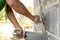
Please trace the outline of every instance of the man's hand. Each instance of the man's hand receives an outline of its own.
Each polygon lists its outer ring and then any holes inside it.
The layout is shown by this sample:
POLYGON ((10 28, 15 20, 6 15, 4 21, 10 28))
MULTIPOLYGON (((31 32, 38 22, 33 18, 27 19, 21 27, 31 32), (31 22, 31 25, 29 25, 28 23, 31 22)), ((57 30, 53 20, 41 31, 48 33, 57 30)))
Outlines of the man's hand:
POLYGON ((23 38, 23 30, 21 29, 18 29, 14 30, 14 33, 16 33, 16 37, 20 39, 21 38, 23 38))
POLYGON ((40 18, 37 14, 36 16, 33 16, 33 22, 37 23, 36 22, 38 23, 40 20, 40 18))
POLYGON ((16 35, 17 34, 22 35, 23 33, 23 29, 21 28, 22 29, 17 29, 16 35))
POLYGON ((16 28, 14 31, 15 33, 20 35, 23 34, 23 29, 21 28, 16 28))

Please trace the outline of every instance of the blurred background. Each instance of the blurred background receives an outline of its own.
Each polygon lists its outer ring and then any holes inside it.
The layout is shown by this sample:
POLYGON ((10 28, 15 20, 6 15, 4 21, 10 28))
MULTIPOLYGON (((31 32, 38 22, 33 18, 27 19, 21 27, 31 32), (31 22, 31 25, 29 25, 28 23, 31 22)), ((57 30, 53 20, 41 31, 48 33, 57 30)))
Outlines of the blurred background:
MULTIPOLYGON (((5 8, 3 8, 1 12, 0 10, 0 40, 12 40, 9 38, 11 38, 14 30, 14 26, 13 25, 8 18, 5 11, 5 8)), ((33 24, 32 26, 32 21, 24 16, 19 14, 16 14, 18 13, 14 11, 15 16, 17 20, 23 29, 29 30, 30 29, 31 31, 33 24)), ((32 14, 33 14, 33 0, 21 0, 21 1, 32 14)))

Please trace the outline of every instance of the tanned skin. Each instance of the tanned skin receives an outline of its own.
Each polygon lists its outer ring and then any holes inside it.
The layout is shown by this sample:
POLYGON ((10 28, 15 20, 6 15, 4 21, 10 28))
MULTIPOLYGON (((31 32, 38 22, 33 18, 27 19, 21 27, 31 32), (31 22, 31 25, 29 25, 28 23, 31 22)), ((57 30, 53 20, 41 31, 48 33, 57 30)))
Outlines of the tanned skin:
POLYGON ((22 28, 21 27, 18 23, 16 19, 12 10, 12 8, 17 12, 20 14, 25 16, 32 20, 34 22, 38 21, 40 17, 38 16, 33 16, 26 8, 21 1, 17 0, 6 0, 6 1, 8 5, 6 7, 6 12, 8 17, 16 29, 20 30, 21 31, 17 33, 20 34, 24 33, 23 32, 22 28))

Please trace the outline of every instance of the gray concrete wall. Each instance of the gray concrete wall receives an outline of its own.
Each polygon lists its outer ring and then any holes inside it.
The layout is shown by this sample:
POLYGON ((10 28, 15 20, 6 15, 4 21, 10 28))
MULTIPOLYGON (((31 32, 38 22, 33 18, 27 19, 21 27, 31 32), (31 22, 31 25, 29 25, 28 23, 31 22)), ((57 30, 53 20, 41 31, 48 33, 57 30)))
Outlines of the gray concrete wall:
MULTIPOLYGON (((42 13, 41 7, 40 7, 40 3, 39 0, 34 0, 33 4, 34 3, 34 15, 39 15, 40 16, 41 13, 42 13)), ((41 36, 37 36, 37 38, 33 40, 48 40, 48 37, 46 32, 42 32, 42 34, 40 34, 41 36)), ((36 26, 36 29, 39 28, 36 26)), ((41 23, 41 24, 43 24, 41 23)), ((40 27, 42 27, 40 26, 40 27)), ((35 25, 34 25, 35 26, 35 25)), ((43 26, 43 25, 42 26, 43 26)), ((35 28, 35 27, 34 27, 35 28)), ((37 35, 37 34, 36 35, 37 35)))
MULTIPOLYGON (((46 18, 45 22, 46 26, 46 30, 48 31, 57 37, 60 37, 60 31, 59 33, 60 29, 60 4, 57 4, 45 10, 44 11, 44 12, 46 18)), ((56 38, 51 35, 49 35, 49 40, 60 40, 60 39, 58 39, 56 38)))
MULTIPOLYGON (((34 0, 34 10, 36 14, 39 13, 40 14, 40 12, 43 12, 44 13, 44 16, 47 19, 45 20, 45 27, 47 31, 54 35, 54 36, 51 35, 48 35, 48 40, 60 40, 60 39, 57 38, 60 38, 60 32, 59 32, 60 31, 60 4, 54 4, 54 2, 56 2, 57 0, 44 0, 42 1, 43 4, 42 4, 42 11, 41 11, 41 9, 39 9, 39 7, 40 5, 38 5, 39 3, 38 0, 34 0), (45 7, 49 5, 52 5, 52 6, 50 6, 49 8, 46 9, 45 7), (52 4, 54 4, 53 6, 52 4), (39 11, 37 11, 38 9, 39 11), (55 37, 54 37, 55 36, 55 37)), ((46 37, 46 36, 45 36, 46 37)), ((46 39, 47 39, 47 38, 46 39)))

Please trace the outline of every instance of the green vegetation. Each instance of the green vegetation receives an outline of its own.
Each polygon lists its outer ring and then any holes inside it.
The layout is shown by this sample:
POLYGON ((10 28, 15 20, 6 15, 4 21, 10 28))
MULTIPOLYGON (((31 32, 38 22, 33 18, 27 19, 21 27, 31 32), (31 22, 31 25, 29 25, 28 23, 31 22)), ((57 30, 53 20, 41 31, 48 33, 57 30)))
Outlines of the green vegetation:
POLYGON ((6 4, 6 0, 0 0, 0 11, 3 9, 6 4))
POLYGON ((0 20, 3 20, 6 14, 5 9, 4 7, 0 12, 0 20))

